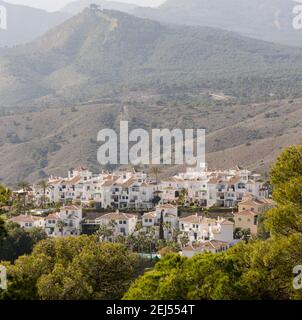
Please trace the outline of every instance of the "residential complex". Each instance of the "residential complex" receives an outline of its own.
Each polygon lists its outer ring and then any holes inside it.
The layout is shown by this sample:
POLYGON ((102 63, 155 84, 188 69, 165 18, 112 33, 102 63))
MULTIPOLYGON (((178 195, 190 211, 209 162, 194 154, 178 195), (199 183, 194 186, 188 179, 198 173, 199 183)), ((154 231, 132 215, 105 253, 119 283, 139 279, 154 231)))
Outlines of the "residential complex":
POLYGON ((235 243, 234 232, 236 228, 249 229, 252 235, 256 234, 259 216, 274 205, 272 200, 268 198, 268 191, 260 176, 238 167, 230 170, 215 170, 215 171, 191 169, 158 183, 144 172, 128 171, 103 172, 99 174, 93 174, 86 168, 81 167, 74 170, 69 170, 67 178, 55 177, 51 176, 43 189, 40 185, 34 185, 26 191, 18 190, 14 193, 22 197, 30 197, 37 207, 40 203, 61 204, 61 209, 46 213, 42 211, 33 211, 37 214, 20 215, 9 219, 24 228, 40 227, 51 237, 77 236, 83 232, 83 228, 91 227, 93 231, 110 228, 111 239, 121 236, 136 236, 140 234, 151 236, 155 239, 164 239, 181 244, 183 255, 190 256, 200 252, 220 252, 226 250, 235 243), (239 210, 231 214, 232 219, 219 217, 210 218, 200 213, 181 215, 178 209, 179 204, 184 208, 194 206, 202 211, 210 207, 227 207, 234 211, 234 207, 238 206, 239 210), (94 217, 83 215, 83 209, 96 210, 94 217))
POLYGON ((99 174, 93 174, 86 168, 81 167, 74 170, 69 171, 67 178, 55 177, 49 177, 48 186, 45 191, 40 187, 35 185, 32 189, 32 195, 36 202, 41 202, 41 198, 45 196, 48 202, 52 203, 56 203, 60 202, 65 203, 69 202, 78 203, 84 206, 88 206, 93 203, 97 208, 134 209, 152 209, 154 206, 154 200, 155 196, 159 196, 162 203, 177 203, 183 190, 186 190, 186 202, 190 203, 194 203, 200 206, 209 207, 215 206, 220 207, 234 207, 243 199, 246 194, 250 194, 257 198, 268 198, 268 191, 260 175, 238 167, 230 170, 216 170, 212 171, 207 169, 199 170, 195 168, 189 168, 186 173, 181 173, 175 176, 157 183, 144 172, 128 171, 103 172, 99 174))

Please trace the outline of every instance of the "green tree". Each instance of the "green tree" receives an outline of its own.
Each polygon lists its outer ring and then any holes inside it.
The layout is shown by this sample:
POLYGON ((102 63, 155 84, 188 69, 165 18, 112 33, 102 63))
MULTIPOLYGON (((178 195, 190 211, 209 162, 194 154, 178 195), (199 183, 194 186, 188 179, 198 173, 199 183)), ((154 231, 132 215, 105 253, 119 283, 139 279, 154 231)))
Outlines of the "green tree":
POLYGON ((5 227, 5 223, 1 217, 0 218, 0 245, 1 245, 4 238, 7 234, 6 228, 5 227))
POLYGON ((46 197, 46 191, 48 186, 48 182, 44 180, 43 180, 39 182, 38 185, 41 189, 42 187, 43 195, 41 198, 41 205, 43 209, 45 206, 45 202, 47 198, 46 197))
POLYGON ((284 151, 281 154, 277 159, 276 163, 274 165, 271 170, 271 182, 274 188, 282 187, 286 183, 290 181, 293 178, 302 177, 302 145, 297 146, 293 146, 289 147, 284 151))
POLYGON ((113 244, 106 242, 100 243, 95 236, 78 236, 80 237, 57 238, 49 238, 36 245, 32 253, 27 256, 23 256, 16 260, 14 264, 6 264, 8 273, 8 290, 2 294, 4 299, 32 299, 55 300, 116 299, 120 299, 127 290, 135 278, 141 274, 147 265, 145 260, 127 250, 125 246, 118 244, 113 244))
POLYGON ((27 193, 30 187, 30 184, 28 182, 24 181, 23 181, 19 183, 18 182, 18 186, 22 191, 22 197, 23 201, 22 206, 22 211, 25 215, 27 207, 27 193))
POLYGON ((180 192, 178 200, 178 204, 182 206, 184 206, 187 201, 188 194, 188 190, 184 188, 180 191, 180 192))
POLYGON ((6 206, 10 204, 11 197, 12 195, 11 190, 7 188, 0 184, 0 210, 2 206, 6 206))
POLYGON ((42 229, 36 228, 29 229, 27 230, 22 228, 17 224, 9 222, 6 227, 6 234, 3 239, 0 248, 0 260, 13 261, 19 257, 25 254, 30 254, 35 244, 36 244, 41 240, 46 238, 46 234, 42 229))
MULTIPOLYGON (((243 241, 223 253, 207 253, 197 254, 192 259, 182 258, 177 255, 165 255, 163 259, 157 263, 154 269, 145 273, 142 277, 136 280, 125 295, 123 299, 205 299, 209 300, 244 299, 268 300, 275 299, 302 299, 302 291, 293 289, 293 267, 302 264, 302 185, 301 181, 302 173, 302 157, 301 146, 288 148, 280 155, 272 169, 271 178, 274 192, 273 197, 277 203, 276 207, 264 215, 262 235, 259 240, 252 239, 247 242, 243 241)), ((235 233, 239 239, 250 239, 250 233, 244 230, 237 229, 235 233)))
POLYGON ((271 179, 274 191, 273 197, 277 204, 278 205, 266 214, 266 220, 264 225, 271 235, 276 237, 281 236, 287 236, 302 231, 302 145, 297 146, 292 146, 286 149, 278 158, 271 171, 271 179))
POLYGON ((113 232, 112 228, 109 228, 109 227, 105 225, 101 225, 97 231, 96 233, 97 237, 103 241, 105 240, 107 241, 112 238, 113 234, 113 232))
POLYGON ((160 240, 164 240, 165 239, 164 234, 164 211, 162 210, 160 214, 159 225, 159 238, 160 240))
POLYGON ((56 226, 57 224, 57 227, 61 233, 62 238, 64 234, 64 229, 66 226, 65 222, 61 220, 58 220, 56 226))

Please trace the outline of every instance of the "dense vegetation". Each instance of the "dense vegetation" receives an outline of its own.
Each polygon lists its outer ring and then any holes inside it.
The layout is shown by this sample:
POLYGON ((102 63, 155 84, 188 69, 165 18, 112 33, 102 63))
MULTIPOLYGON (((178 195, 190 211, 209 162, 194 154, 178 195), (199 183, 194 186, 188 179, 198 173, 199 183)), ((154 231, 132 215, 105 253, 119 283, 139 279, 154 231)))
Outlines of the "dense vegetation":
MULTIPOLYGON (((12 261, 12 262, 20 256, 31 253, 34 246, 41 240, 46 238, 45 232, 38 228, 33 228, 29 230, 22 229, 18 224, 11 223, 7 223, 5 229, 5 233, 3 237, 2 236, 2 241, 0 247, 0 260, 7 261, 12 261)), ((1 219, 0 221, 0 231, 1 229, 1 219)), ((1 240, 1 234, 0 237, 1 240)))
POLYGON ((301 199, 302 189, 302 145, 295 147, 291 147, 283 152, 272 169, 271 180, 275 189, 274 198, 278 204, 276 208, 268 212, 264 223, 266 230, 270 232, 270 238, 266 240, 255 240, 247 244, 242 243, 230 249, 226 253, 214 254, 201 254, 189 259, 175 255, 168 255, 157 264, 154 269, 138 279, 131 287, 123 299, 302 299, 302 292, 293 288, 293 267, 302 264, 302 203, 301 199))
POLYGON ((118 244, 100 243, 96 237, 80 236, 75 238, 46 239, 36 245, 31 255, 19 257, 14 264, 3 263, 7 266, 8 274, 8 290, 2 293, 2 299, 45 299, 49 300, 82 299, 120 299, 128 288, 133 280, 139 276, 144 270, 147 264, 145 260, 141 259, 138 255, 130 252, 123 246, 118 244))

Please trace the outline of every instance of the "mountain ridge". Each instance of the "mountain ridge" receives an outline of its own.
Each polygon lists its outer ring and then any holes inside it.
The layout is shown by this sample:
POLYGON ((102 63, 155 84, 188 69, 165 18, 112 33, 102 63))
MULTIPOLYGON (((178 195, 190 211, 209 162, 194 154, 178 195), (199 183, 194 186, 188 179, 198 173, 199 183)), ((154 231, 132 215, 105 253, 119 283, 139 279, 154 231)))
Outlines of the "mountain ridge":
POLYGON ((64 103, 73 104, 100 98, 106 96, 116 96, 115 91, 144 90, 148 89, 173 91, 177 88, 186 92, 193 90, 218 90, 242 100, 248 100, 248 96, 261 99, 268 99, 272 93, 277 98, 283 98, 290 93, 297 95, 302 89, 302 50, 286 47, 251 39, 226 31, 205 27, 187 27, 163 25, 151 20, 138 18, 128 14, 116 11, 84 9, 85 10, 51 30, 30 44, 0 51, 0 107, 13 105, 28 104, 34 105, 64 103))
POLYGON ((148 18, 162 22, 177 24, 190 25, 209 26, 239 33, 245 36, 267 41, 293 46, 302 47, 301 33, 293 28, 293 20, 295 16, 292 9, 299 4, 293 1, 283 0, 268 0, 264 1, 260 0, 231 0, 227 1, 223 0, 168 0, 157 8, 153 9, 147 8, 137 8, 132 11, 133 14, 144 18, 148 18))

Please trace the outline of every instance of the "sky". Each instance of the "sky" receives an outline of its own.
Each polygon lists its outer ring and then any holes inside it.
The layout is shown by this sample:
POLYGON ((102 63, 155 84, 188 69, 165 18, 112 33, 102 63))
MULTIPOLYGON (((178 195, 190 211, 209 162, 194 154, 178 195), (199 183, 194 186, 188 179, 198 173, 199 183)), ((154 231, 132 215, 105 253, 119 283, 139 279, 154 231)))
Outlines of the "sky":
MULTIPOLYGON (((50 11, 54 11, 58 10, 63 7, 67 4, 74 1, 75 0, 4 0, 4 1, 9 3, 20 4, 35 7, 43 9, 50 11)), ((132 3, 143 6, 151 6, 156 7, 166 1, 164 0, 117 0, 115 1, 127 3, 132 3)))

